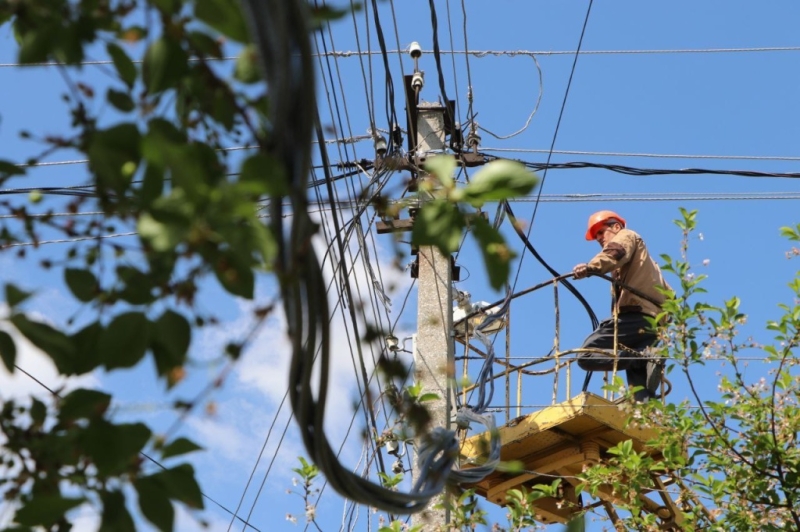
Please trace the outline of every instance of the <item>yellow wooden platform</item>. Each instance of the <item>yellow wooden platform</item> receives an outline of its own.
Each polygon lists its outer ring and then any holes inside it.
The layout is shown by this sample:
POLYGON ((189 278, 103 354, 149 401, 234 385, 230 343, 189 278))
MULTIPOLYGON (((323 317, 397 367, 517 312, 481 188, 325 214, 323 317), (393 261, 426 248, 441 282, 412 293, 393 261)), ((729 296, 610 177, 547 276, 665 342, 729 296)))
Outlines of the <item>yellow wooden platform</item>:
MULTIPOLYGON (((495 472, 482 481, 473 485, 477 494, 498 505, 506 504, 506 491, 513 488, 530 487, 537 484, 551 484, 556 477, 563 478, 561 498, 544 498, 536 501, 536 520, 545 523, 567 523, 580 509, 574 487, 577 482, 574 477, 585 467, 603 460, 608 449, 625 440, 631 439, 636 452, 645 452, 657 459, 661 456, 659 450, 646 447, 646 442, 657 435, 656 430, 626 427, 626 420, 630 415, 614 403, 592 393, 583 393, 568 401, 547 407, 542 410, 513 420, 498 429, 502 444, 501 461, 522 461, 525 471, 518 473, 495 472)), ((466 457, 480 457, 486 454, 488 433, 468 438, 463 444, 461 454, 466 457)), ((676 518, 674 505, 644 497, 647 509, 671 520, 676 518)), ((600 490, 598 497, 611 513, 616 498, 611 490, 600 490)))

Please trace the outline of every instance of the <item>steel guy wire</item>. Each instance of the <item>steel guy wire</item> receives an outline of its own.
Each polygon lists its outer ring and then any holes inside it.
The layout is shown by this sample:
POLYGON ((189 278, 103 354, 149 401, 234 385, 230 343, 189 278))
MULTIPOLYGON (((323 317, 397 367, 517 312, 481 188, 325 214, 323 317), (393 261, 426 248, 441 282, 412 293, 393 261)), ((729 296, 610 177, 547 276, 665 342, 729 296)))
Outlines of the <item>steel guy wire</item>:
MULTIPOLYGON (((782 47, 747 47, 713 48, 663 49, 631 49, 581 50, 579 55, 658 55, 681 54, 712 54, 745 53, 794 52, 800 51, 800 46, 786 46, 782 47)), ((544 56, 570 56, 575 54, 575 50, 470 50, 465 45, 466 50, 440 50, 441 54, 463 55, 480 57, 489 55, 496 56, 534 55, 544 56)), ((56 67, 60 65, 54 62, 24 63, 14 62, 10 63, 0 63, 0 68, 21 68, 56 67)), ((342 57, 357 57, 363 55, 381 55, 382 52, 369 50, 366 52, 360 51, 332 51, 327 54, 342 57)), ((112 65, 113 60, 93 60, 80 62, 76 65, 83 66, 112 65)), ((236 61, 238 56, 227 56, 222 58, 207 58, 201 59, 207 62, 230 61, 236 61)), ((398 43, 398 48, 394 50, 387 50, 388 54, 403 53, 398 43)), ((142 60, 133 60, 134 64, 141 64, 142 60)), ((190 58, 189 61, 199 62, 200 59, 190 58)), ((432 50, 424 50, 423 53, 432 53, 432 50)))

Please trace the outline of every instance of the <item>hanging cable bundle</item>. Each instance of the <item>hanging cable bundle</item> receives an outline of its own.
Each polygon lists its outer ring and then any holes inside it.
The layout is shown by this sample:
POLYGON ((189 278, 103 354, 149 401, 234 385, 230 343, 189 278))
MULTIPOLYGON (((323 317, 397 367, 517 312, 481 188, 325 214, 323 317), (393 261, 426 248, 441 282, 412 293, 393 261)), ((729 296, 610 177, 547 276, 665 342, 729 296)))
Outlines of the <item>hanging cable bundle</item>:
POLYGON ((271 205, 273 228, 279 251, 276 265, 292 348, 289 397, 307 452, 334 489, 349 499, 392 513, 403 514, 421 511, 433 497, 441 492, 457 453, 457 442, 452 432, 439 428, 423 439, 423 446, 419 450, 419 461, 426 466, 408 494, 385 488, 351 472, 342 466, 325 434, 324 424, 330 366, 330 349, 329 310, 321 265, 311 243, 317 227, 308 213, 307 184, 310 162, 311 137, 316 112, 307 7, 304 2, 244 0, 244 4, 270 92, 270 121, 274 134, 262 147, 281 160, 290 180, 288 198, 294 214, 287 232, 282 215, 282 198, 276 197, 271 205))

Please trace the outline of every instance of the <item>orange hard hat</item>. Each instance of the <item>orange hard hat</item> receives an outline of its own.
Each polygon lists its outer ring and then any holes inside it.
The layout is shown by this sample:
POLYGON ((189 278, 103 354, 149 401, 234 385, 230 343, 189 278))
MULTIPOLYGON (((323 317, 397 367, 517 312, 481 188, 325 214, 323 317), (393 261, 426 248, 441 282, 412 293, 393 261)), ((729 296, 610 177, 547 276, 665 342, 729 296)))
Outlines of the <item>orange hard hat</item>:
POLYGON ((613 211, 607 210, 602 210, 591 215, 588 220, 587 231, 585 237, 588 242, 595 239, 597 231, 610 219, 615 219, 619 221, 624 228, 626 225, 626 220, 613 211))

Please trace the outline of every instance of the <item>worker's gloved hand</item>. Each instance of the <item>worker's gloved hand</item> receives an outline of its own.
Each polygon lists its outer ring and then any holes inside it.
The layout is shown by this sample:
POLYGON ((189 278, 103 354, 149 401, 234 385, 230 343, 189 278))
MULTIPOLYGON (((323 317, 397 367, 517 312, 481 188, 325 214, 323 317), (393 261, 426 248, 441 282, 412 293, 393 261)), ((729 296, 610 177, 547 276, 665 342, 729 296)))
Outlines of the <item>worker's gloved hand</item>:
POLYGON ((573 268, 572 272, 575 280, 580 279, 587 277, 589 274, 589 269, 587 264, 583 263, 577 265, 573 268))

